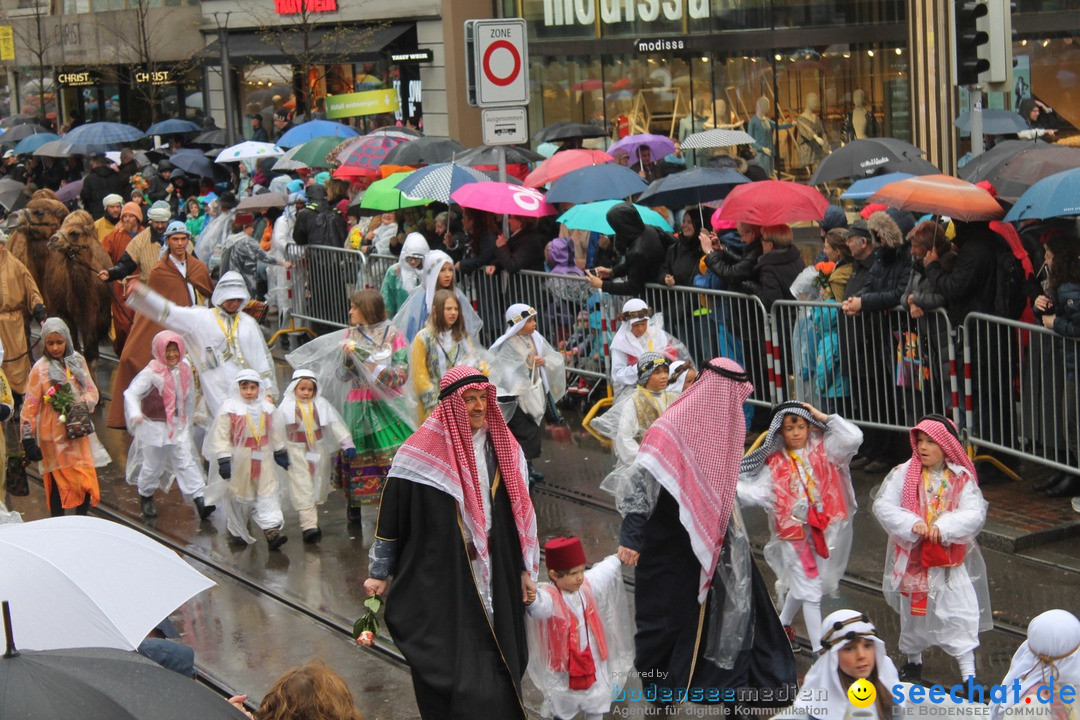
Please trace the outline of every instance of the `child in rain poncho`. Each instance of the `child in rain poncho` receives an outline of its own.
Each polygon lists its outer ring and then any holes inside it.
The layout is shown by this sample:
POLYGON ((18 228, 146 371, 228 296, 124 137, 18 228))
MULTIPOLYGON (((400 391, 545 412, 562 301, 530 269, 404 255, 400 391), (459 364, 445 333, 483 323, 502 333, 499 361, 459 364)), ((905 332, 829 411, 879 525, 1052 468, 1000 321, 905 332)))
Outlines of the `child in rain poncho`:
POLYGON ((742 503, 767 508, 770 519, 771 538, 765 549, 765 557, 777 576, 777 596, 782 605, 780 617, 790 641, 794 642, 793 618, 801 607, 814 653, 820 649, 819 641, 822 634, 820 603, 822 595, 834 593, 847 564, 852 538, 852 521, 856 506, 848 465, 862 442, 862 433, 857 427, 837 415, 827 415, 807 404, 790 402, 778 406, 774 411, 770 428, 761 446, 742 459, 737 494, 742 503))
POLYGON ((899 649, 908 659, 901 669, 902 681, 921 682, 922 652, 933 645, 941 648, 959 662, 961 683, 975 674, 975 650, 979 645, 979 632, 992 629, 986 568, 975 539, 985 522, 987 504, 979 490, 977 473, 960 440, 954 425, 941 415, 927 415, 910 432, 912 457, 888 473, 873 505, 873 513, 890 537, 884 572, 883 591, 890 606, 900 614, 899 649))
POLYGON ((456 298, 464 318, 465 328, 470 336, 477 337, 483 324, 465 294, 456 287, 453 259, 441 250, 433 250, 426 255, 423 264, 424 270, 423 283, 412 290, 408 298, 393 317, 393 323, 404 335, 409 344, 426 324, 431 311, 436 292, 441 289, 449 290, 456 298))
POLYGON ((616 459, 616 469, 605 481, 603 486, 613 485, 619 472, 633 463, 641 441, 650 426, 678 398, 678 394, 668 389, 670 361, 663 355, 653 352, 645 352, 637 361, 637 386, 633 392, 616 400, 609 411, 592 421, 592 427, 613 442, 616 459))
POLYGON ((507 331, 489 348, 495 361, 504 371, 499 392, 500 405, 507 417, 507 425, 521 446, 529 466, 529 479, 533 482, 543 481, 543 475, 532 466, 532 461, 541 455, 541 426, 549 400, 554 403, 561 399, 566 390, 564 362, 561 354, 554 350, 537 330, 537 311, 526 304, 513 304, 505 312, 507 331))
POLYGON ((376 290, 366 289, 353 294, 350 300, 350 327, 312 340, 286 357, 294 367, 311 370, 317 378, 320 395, 333 407, 343 407, 344 422, 356 451, 355 457, 337 456, 333 473, 346 495, 349 523, 359 523, 362 506, 378 504, 389 467, 397 450, 414 431, 417 414, 416 405, 409 382, 408 347, 402 334, 387 320, 382 298, 376 290))
POLYGON ((419 402, 418 425, 424 421, 438 402, 440 381, 447 370, 457 366, 473 366, 486 375, 490 375, 491 369, 486 352, 479 349, 473 336, 468 333, 458 297, 448 290, 443 289, 435 294, 430 315, 426 325, 417 335, 413 342, 410 358, 410 375, 419 402))
POLYGON ((528 675, 545 696, 540 715, 568 720, 583 712, 587 720, 598 720, 611 709, 613 682, 623 685, 633 662, 632 629, 618 557, 613 554, 586 571, 586 558, 580 540, 575 537, 558 537, 545 543, 545 561, 550 582, 538 586, 535 602, 527 606, 527 626, 530 654, 528 675))
POLYGON ((422 234, 413 232, 406 237, 401 249, 400 260, 388 268, 382 281, 381 292, 386 308, 386 313, 392 317, 405 303, 409 296, 420 284, 423 277, 425 256, 430 252, 426 238, 422 234))
POLYGON ((148 366, 137 374, 124 392, 124 405, 127 426, 133 436, 126 466, 128 482, 138 486, 142 514, 150 519, 158 515, 152 497, 158 489, 167 492, 175 475, 184 497, 191 499, 201 520, 206 520, 216 508, 205 504, 204 495, 206 482, 201 464, 197 463, 192 431, 196 392, 192 370, 185 358, 185 343, 178 334, 167 330, 156 334, 152 340, 153 359, 148 366))
POLYGON ((347 460, 355 459, 356 451, 352 439, 340 415, 328 401, 319 395, 317 378, 313 372, 301 369, 294 372, 290 383, 276 412, 275 421, 284 426, 289 462, 287 474, 290 499, 300 518, 300 524, 305 544, 317 542, 321 537, 316 506, 324 503, 328 493, 331 461, 339 450, 347 460))
POLYGON ((637 383, 637 361, 646 352, 660 353, 672 361, 678 358, 688 359, 689 355, 679 342, 665 332, 662 313, 653 314, 645 301, 635 298, 625 302, 622 308, 620 325, 610 345, 611 357, 611 374, 615 402, 619 400, 623 394, 633 390, 637 383))
POLYGON ((41 335, 44 353, 31 370, 21 414, 21 438, 26 457, 32 461, 40 461, 49 512, 53 516, 63 515, 66 508, 74 508, 77 514, 86 515, 90 506, 98 503, 101 496, 95 467, 107 465, 111 460, 93 431, 76 438, 69 437, 66 423, 75 403, 83 403, 87 412, 91 414, 100 397, 84 357, 74 350, 69 329, 60 318, 49 318, 42 324, 41 335))
POLYGON ((251 519, 263 531, 270 549, 275 551, 288 540, 282 529, 284 524, 279 495, 279 486, 275 464, 288 471, 289 463, 283 423, 274 416, 275 408, 265 397, 259 374, 251 370, 242 370, 236 375, 228 399, 222 404, 204 444, 204 454, 211 463, 216 463, 218 474, 223 481, 214 483, 207 495, 223 496, 228 516, 227 529, 233 539, 251 544, 256 541, 248 529, 251 519))
POLYGON ((1063 691, 1067 688, 1075 689, 1080 683, 1080 622, 1074 614, 1062 609, 1052 609, 1038 615, 1031 620, 1027 629, 1027 638, 1014 653, 1008 672, 999 685, 1007 689, 1005 698, 989 698, 992 720, 999 720, 1003 718, 1028 716, 1030 707, 1038 702, 1043 715, 1062 720, 1074 720, 1076 713, 1073 698, 1063 691))

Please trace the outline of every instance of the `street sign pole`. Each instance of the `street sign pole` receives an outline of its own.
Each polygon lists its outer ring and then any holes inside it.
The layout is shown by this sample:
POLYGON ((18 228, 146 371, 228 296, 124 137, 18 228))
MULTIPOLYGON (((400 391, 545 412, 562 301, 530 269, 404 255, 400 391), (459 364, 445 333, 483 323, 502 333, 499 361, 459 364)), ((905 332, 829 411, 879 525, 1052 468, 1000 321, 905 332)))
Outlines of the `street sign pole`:
POLYGON ((984 149, 984 140, 982 110, 982 90, 980 86, 974 86, 970 91, 971 106, 970 111, 970 119, 971 151, 972 157, 976 157, 983 153, 984 149))

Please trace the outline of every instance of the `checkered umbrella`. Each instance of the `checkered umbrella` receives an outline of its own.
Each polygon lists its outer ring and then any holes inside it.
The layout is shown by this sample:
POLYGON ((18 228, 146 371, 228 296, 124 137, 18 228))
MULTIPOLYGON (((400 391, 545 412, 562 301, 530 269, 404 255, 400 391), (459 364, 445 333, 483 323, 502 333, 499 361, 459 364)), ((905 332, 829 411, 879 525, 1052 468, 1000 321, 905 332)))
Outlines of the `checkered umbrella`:
POLYGON ((362 175, 378 176, 380 167, 389 152, 398 145, 409 141, 404 138, 381 135, 377 136, 366 136, 358 139, 352 144, 338 153, 337 157, 340 167, 362 175))
POLYGON ((689 135, 681 144, 681 149, 695 149, 729 147, 745 144, 752 144, 755 140, 745 131, 721 129, 711 129, 689 135))
POLYGON ((304 147, 302 144, 289 149, 283 156, 279 157, 271 169, 274 171, 292 171, 309 167, 305 163, 295 160, 295 155, 301 151, 304 147))
POLYGON ((103 122, 98 122, 82 125, 72 130, 63 137, 60 149, 67 154, 89 154, 117 148, 145 137, 145 133, 133 126, 121 123, 103 122))
POLYGON ((449 204, 451 194, 464 185, 475 182, 485 182, 491 180, 486 174, 478 170, 451 163, 439 163, 416 170, 400 181, 396 188, 410 199, 427 198, 449 204))

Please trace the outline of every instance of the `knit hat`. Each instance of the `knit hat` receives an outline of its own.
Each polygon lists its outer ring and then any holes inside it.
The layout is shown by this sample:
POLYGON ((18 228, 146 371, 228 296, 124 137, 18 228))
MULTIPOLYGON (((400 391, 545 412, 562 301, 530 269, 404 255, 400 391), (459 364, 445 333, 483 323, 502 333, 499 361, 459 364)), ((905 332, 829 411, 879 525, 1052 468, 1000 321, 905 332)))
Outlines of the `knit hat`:
POLYGON ((545 564, 549 570, 560 571, 567 571, 586 564, 586 557, 580 540, 576 537, 558 537, 550 540, 544 545, 545 557, 545 564))
POLYGON ((120 205, 124 203, 124 198, 118 194, 113 193, 106 195, 103 199, 103 207, 107 208, 114 205, 120 205))
POLYGON ((655 370, 661 367, 668 367, 671 361, 665 356, 659 353, 653 352, 646 352, 642 354, 637 363, 638 379, 638 385, 644 387, 655 370))
POLYGON ((848 223, 847 216, 843 209, 838 206, 830 204, 827 208, 822 219, 819 223, 822 232, 827 232, 836 228, 848 228, 848 223))
POLYGON ((125 215, 132 215, 136 217, 140 223, 143 221, 143 215, 141 207, 138 203, 132 202, 128 202, 123 205, 121 213, 121 218, 125 215))
POLYGON ((330 173, 325 171, 315 174, 314 181, 317 185, 325 185, 330 178, 330 173))
POLYGON ((168 222, 171 218, 171 209, 167 202, 159 200, 153 203, 148 211, 147 216, 150 221, 163 222, 168 222))

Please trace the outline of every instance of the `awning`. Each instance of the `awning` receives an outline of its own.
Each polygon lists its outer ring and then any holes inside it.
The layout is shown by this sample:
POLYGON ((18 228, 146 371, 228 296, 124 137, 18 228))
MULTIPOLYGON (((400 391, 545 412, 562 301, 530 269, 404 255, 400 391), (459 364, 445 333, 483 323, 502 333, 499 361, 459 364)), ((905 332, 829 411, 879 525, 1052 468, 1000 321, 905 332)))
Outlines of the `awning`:
MULTIPOLYGON (((309 62, 341 61, 362 62, 380 60, 383 52, 403 35, 415 27, 413 23, 396 23, 371 27, 314 28, 308 31, 309 62)), ((297 63, 305 53, 303 31, 298 27, 281 26, 263 32, 248 30, 228 33, 228 46, 230 63, 236 65, 282 63, 297 63)), ((218 64, 220 60, 220 43, 214 39, 197 56, 209 64, 218 64)))

